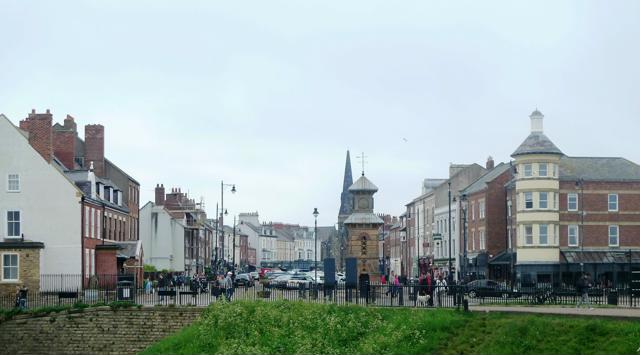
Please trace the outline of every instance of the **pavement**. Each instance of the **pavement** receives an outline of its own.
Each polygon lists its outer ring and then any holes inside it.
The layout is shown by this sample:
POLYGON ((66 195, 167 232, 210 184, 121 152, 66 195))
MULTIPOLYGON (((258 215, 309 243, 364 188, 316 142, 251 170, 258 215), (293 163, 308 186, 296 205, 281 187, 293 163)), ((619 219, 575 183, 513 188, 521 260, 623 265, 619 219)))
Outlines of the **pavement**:
POLYGON ((528 306, 470 306, 469 309, 474 312, 497 312, 518 313, 541 314, 564 315, 587 316, 626 318, 640 318, 640 309, 621 308, 611 307, 594 307, 593 309, 585 308, 565 307, 528 306))

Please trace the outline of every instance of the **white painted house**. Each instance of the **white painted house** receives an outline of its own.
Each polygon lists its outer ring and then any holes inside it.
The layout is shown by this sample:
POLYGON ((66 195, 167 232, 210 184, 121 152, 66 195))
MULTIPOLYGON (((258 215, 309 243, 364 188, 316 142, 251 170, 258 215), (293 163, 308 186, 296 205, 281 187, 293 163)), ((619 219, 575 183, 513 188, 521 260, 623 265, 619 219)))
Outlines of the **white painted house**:
POLYGON ((82 271, 81 199, 83 195, 76 185, 51 163, 44 159, 29 143, 28 134, 17 127, 5 116, 0 113, 0 223, 0 240, 5 241, 23 239, 44 243, 44 248, 41 252, 40 269, 42 274, 69 274, 80 275, 82 271))
POLYGON ((154 265, 158 270, 168 269, 172 271, 185 272, 185 226, 182 220, 172 217, 166 209, 161 205, 159 206, 152 202, 149 202, 141 208, 139 216, 140 220, 140 237, 145 252, 144 257, 144 264, 154 265))

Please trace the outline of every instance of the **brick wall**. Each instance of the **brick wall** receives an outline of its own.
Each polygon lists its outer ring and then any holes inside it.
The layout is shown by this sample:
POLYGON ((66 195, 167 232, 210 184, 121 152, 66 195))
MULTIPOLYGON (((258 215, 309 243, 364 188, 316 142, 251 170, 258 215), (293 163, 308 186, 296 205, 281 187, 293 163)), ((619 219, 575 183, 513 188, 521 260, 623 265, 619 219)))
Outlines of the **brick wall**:
POLYGON ((53 152, 56 157, 63 165, 69 169, 73 169, 75 164, 74 163, 75 153, 76 131, 69 131, 65 130, 63 131, 53 130, 53 152))
POLYGON ((0 297, 13 297, 16 293, 16 285, 23 285, 28 288, 30 292, 39 292, 40 288, 40 249, 31 248, 27 249, 15 248, 2 248, 0 251, 0 255, 3 253, 19 253, 19 263, 18 282, 6 282, 0 283, 0 297))
POLYGON ((486 206, 486 224, 487 228, 486 235, 486 243, 487 251, 491 257, 496 255, 503 251, 507 248, 507 219, 506 192, 504 186, 511 177, 511 172, 507 170, 492 181, 487 184, 487 188, 485 196, 486 206))
POLYGON ((105 177, 105 168, 104 145, 104 126, 97 124, 85 126, 85 164, 88 168, 93 161, 95 176, 105 177))
POLYGON ((45 114, 39 114, 32 110, 32 111, 25 120, 20 121, 19 125, 21 129, 26 130, 29 134, 29 143, 46 161, 50 163, 53 155, 52 136, 52 115, 48 109, 47 109, 45 114))
POLYGON ((640 247, 640 241, 637 237, 640 233, 640 182, 612 182, 600 181, 596 182, 585 181, 582 194, 580 188, 572 181, 562 181, 560 185, 561 190, 559 198, 560 218, 561 223, 560 230, 560 245, 565 248, 568 243, 568 224, 581 225, 582 220, 580 212, 583 207, 585 212, 584 221, 584 248, 593 247, 597 248, 608 247, 608 225, 619 225, 619 248, 632 247, 640 247), (608 211, 608 193, 618 193, 618 211, 608 211), (569 193, 575 193, 578 197, 578 211, 568 211, 567 200, 569 193))
POLYGON ((102 248, 102 245, 97 245, 95 254, 96 270, 96 274, 114 275, 118 273, 116 253, 116 249, 112 248, 102 248))
POLYGON ((64 312, 41 317, 19 316, 11 320, 0 323, 0 342, 3 346, 2 353, 14 354, 136 354, 161 339, 193 323, 202 314, 203 308, 149 308, 113 310, 107 306, 98 308, 88 309, 78 313, 64 312))

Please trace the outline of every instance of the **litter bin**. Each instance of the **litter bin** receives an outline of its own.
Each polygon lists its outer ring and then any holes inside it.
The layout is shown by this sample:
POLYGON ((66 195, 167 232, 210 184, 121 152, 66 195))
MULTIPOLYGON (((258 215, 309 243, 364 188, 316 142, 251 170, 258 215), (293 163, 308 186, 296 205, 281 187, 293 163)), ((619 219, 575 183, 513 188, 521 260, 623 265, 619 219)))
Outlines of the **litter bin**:
POLYGON ((134 299, 135 291, 133 286, 133 282, 129 281, 119 281, 117 285, 117 300, 120 301, 134 301, 134 299))
POLYGON ((608 305, 618 305, 618 294, 617 290, 611 290, 608 294, 607 300, 608 305))

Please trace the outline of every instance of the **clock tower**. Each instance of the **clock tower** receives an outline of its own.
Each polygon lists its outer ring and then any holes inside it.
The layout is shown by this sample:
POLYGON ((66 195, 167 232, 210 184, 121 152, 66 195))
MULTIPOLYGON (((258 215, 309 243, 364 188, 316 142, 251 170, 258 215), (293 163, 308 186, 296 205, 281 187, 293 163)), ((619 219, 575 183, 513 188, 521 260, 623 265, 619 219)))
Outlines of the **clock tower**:
POLYGON ((383 220, 374 214, 374 200, 373 196, 379 189, 369 180, 365 177, 364 173, 355 183, 350 186, 348 190, 351 194, 353 199, 353 213, 343 222, 348 232, 346 256, 356 258, 357 262, 358 278, 362 275, 368 275, 370 279, 376 279, 380 276, 379 263, 378 232, 380 227, 384 224, 383 220))

